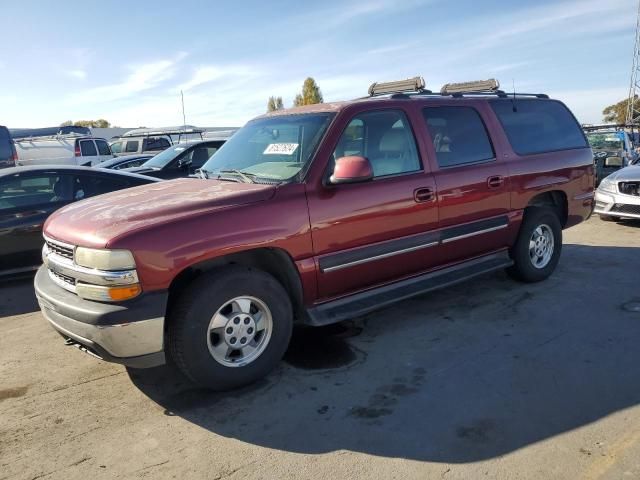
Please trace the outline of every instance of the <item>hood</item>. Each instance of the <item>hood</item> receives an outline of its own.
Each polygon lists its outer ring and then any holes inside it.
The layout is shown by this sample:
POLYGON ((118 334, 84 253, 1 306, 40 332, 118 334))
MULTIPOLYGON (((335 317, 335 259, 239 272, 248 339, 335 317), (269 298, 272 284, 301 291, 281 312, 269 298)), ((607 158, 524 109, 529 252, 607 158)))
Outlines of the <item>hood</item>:
POLYGON ((622 168, 606 177, 611 180, 620 181, 630 182, 632 181, 636 182, 640 181, 640 165, 633 165, 622 168))
POLYGON ((123 190, 95 197, 66 206, 52 214, 44 225, 45 234, 57 240, 77 245, 99 248, 105 247, 109 242, 126 233, 156 225, 163 224, 192 215, 207 214, 213 211, 267 200, 275 194, 276 186, 272 185, 241 183, 188 178, 155 183, 123 190))

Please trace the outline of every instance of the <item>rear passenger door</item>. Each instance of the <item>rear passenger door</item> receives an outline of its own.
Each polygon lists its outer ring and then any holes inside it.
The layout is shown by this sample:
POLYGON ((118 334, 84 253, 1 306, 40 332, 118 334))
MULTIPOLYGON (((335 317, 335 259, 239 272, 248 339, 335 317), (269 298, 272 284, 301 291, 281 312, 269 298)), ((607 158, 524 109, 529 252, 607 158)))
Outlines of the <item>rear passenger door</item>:
POLYGON ((112 154, 109 146, 105 140, 99 139, 95 139, 95 143, 97 148, 98 154, 98 162, 102 162, 109 159, 113 158, 113 154, 112 154))
POLYGON ((508 167, 496 147, 497 143, 490 134, 486 124, 494 119, 488 115, 485 104, 478 102, 472 105, 449 105, 429 106, 422 108, 423 127, 428 134, 430 155, 436 184, 442 244, 440 251, 442 263, 455 262, 508 246, 508 233, 510 204, 508 167))
POLYGON ((97 149, 95 144, 93 140, 89 139, 84 140, 78 140, 80 148, 81 156, 79 164, 85 166, 92 166, 100 162, 97 149))

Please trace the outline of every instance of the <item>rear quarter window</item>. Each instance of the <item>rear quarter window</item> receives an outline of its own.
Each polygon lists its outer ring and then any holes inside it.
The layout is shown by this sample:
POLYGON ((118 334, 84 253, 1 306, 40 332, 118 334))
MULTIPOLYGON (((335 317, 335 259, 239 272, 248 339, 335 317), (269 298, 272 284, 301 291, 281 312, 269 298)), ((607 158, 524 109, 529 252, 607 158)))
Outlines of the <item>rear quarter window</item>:
POLYGON ((498 118, 505 132, 514 151, 520 155, 524 155, 580 148, 584 148, 588 146, 584 135, 575 118, 565 105, 558 101, 535 99, 522 99, 508 100, 491 101, 490 104, 498 118))

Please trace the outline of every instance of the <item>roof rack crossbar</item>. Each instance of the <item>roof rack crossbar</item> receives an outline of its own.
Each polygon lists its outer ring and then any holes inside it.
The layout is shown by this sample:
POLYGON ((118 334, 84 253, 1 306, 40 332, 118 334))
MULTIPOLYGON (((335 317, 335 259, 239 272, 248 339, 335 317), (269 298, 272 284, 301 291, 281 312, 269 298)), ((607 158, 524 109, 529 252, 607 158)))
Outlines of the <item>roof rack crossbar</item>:
POLYGON ((18 143, 23 142, 27 142, 39 140, 50 140, 69 139, 73 139, 89 137, 89 135, 76 132, 72 132, 68 133, 63 133, 55 135, 39 135, 12 137, 13 141, 18 143))

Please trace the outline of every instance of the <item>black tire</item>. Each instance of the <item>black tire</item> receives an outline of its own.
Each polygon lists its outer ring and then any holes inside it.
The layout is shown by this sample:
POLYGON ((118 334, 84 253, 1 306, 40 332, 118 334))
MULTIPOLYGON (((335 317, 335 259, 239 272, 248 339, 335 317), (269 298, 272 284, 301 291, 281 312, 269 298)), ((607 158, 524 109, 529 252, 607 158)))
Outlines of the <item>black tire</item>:
POLYGON ((520 281, 529 283, 541 281, 549 277, 556 267, 560 257, 562 246, 562 228, 556 212, 550 208, 538 207, 529 207, 526 211, 515 245, 511 249, 509 253, 515 264, 507 269, 507 273, 513 278, 520 281), (529 244, 535 230, 542 226, 548 226, 554 242, 551 257, 543 267, 536 267, 530 255, 529 244))
POLYGON ((616 222, 620 221, 620 217, 618 217, 607 215, 599 215, 601 220, 602 220, 606 222, 616 222))
POLYGON ((196 384, 212 390, 228 390, 249 384, 267 375, 279 363, 287 348, 292 334, 293 316, 290 298, 280 283, 273 277, 263 271, 249 268, 232 266, 204 274, 188 285, 171 310, 168 328, 168 338, 170 354, 179 369, 196 384), (268 307, 272 319, 271 336, 261 354, 250 363, 240 366, 226 366, 215 359, 209 349, 209 324, 215 313, 233 299, 242 296, 249 296, 260 300, 268 307))

